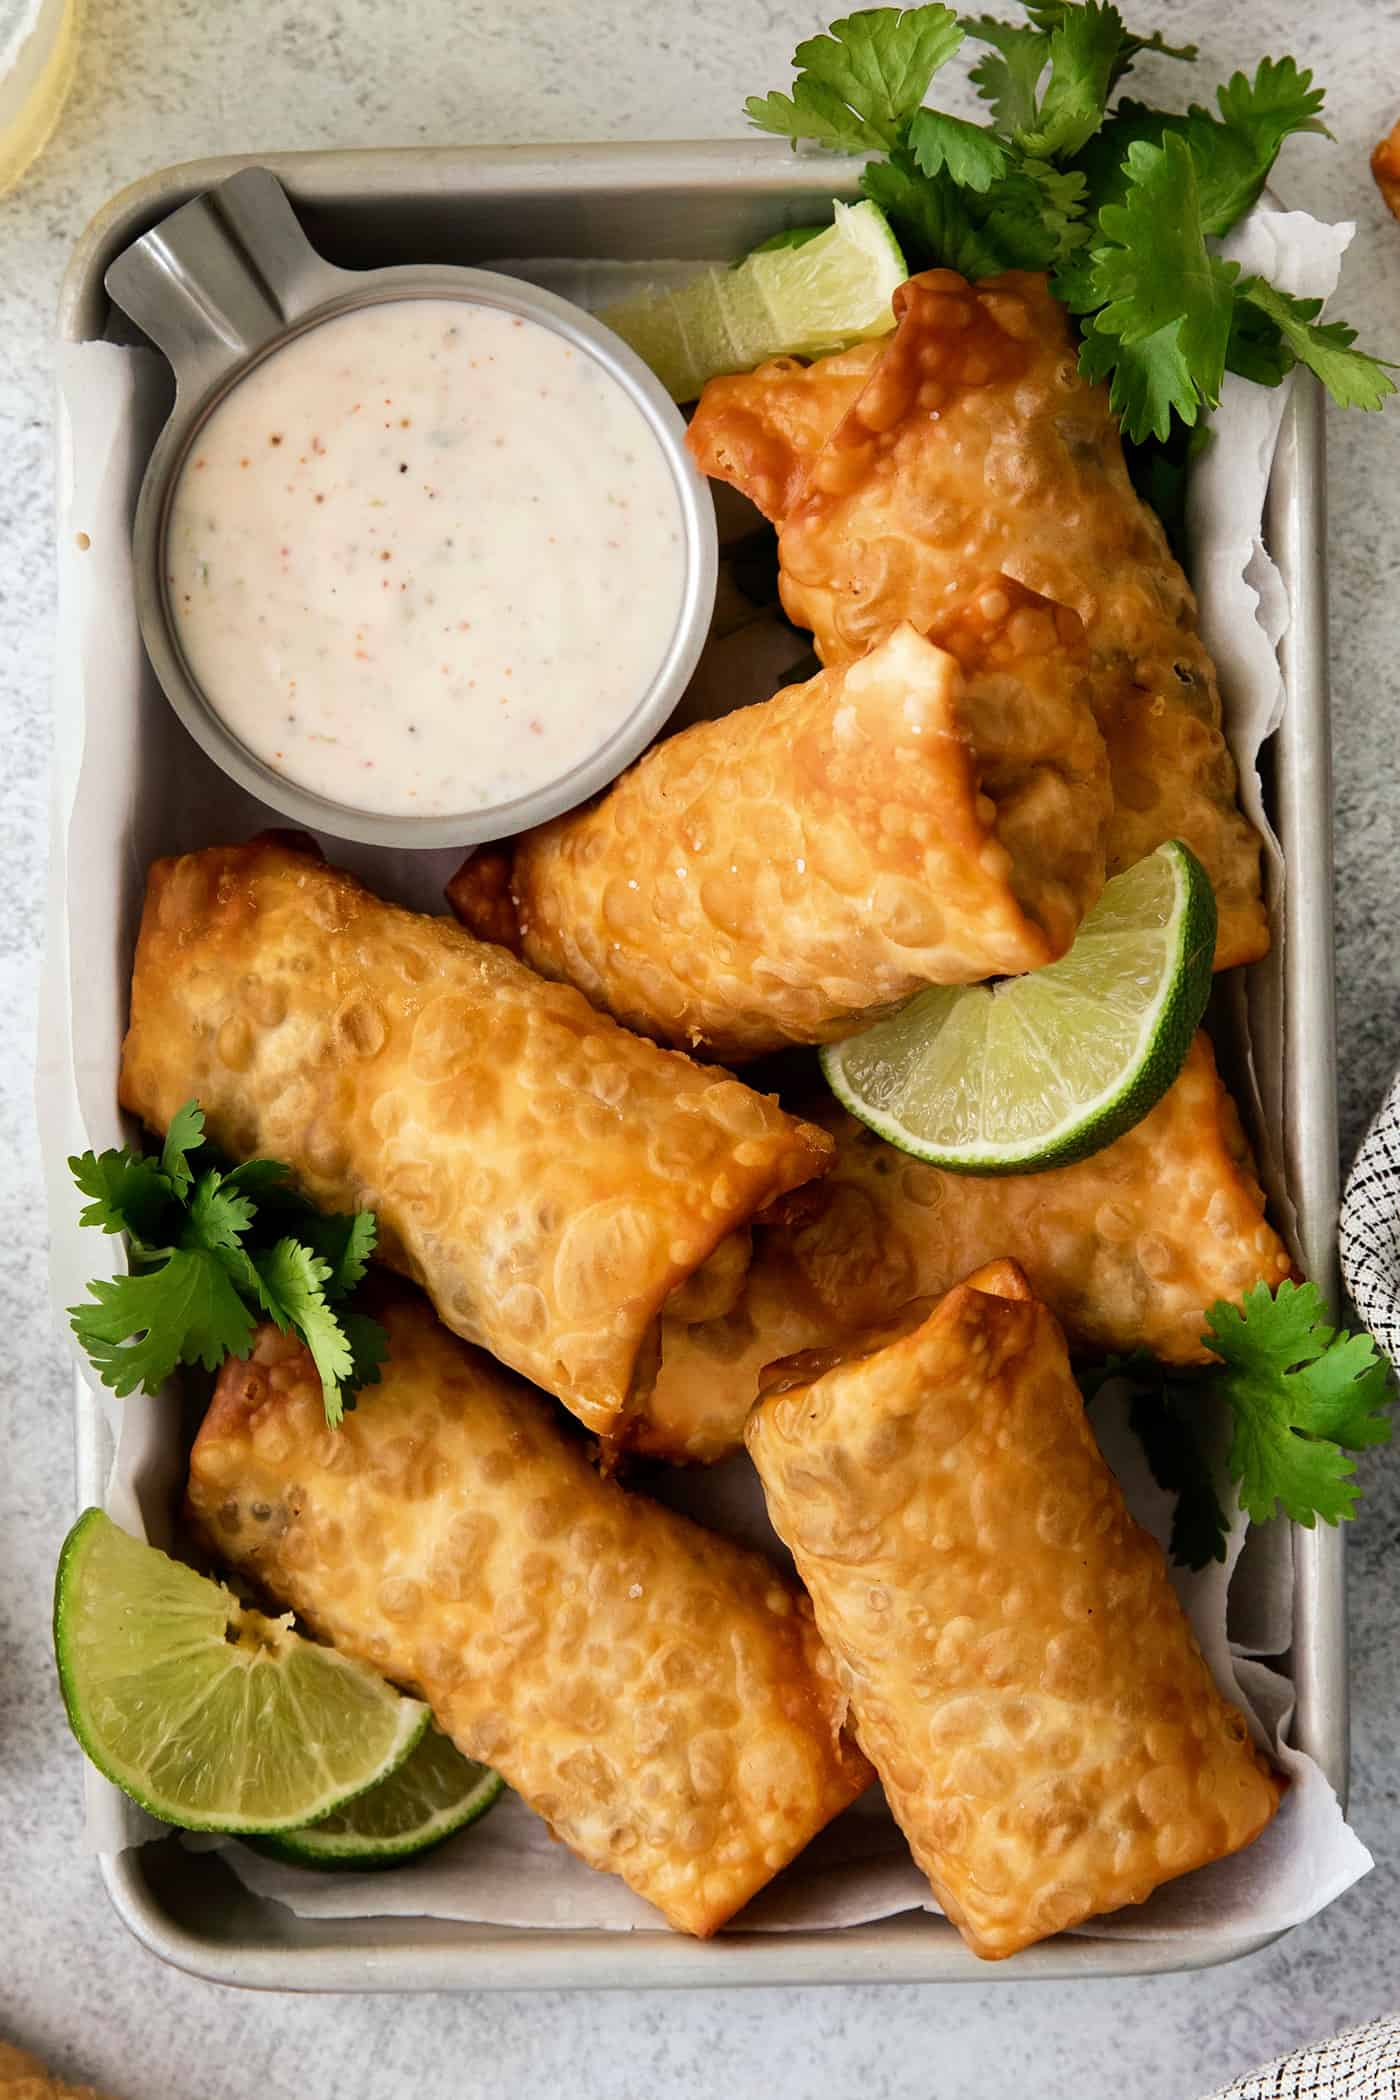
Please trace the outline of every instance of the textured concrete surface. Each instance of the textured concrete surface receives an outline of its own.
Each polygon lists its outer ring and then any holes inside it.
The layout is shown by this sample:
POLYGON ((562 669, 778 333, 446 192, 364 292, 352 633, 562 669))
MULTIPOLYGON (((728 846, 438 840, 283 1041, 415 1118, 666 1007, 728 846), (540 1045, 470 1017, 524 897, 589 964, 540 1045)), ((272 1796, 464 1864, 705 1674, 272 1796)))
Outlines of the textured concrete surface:
MULTIPOLYGON (((867 2100, 1018 2100, 1045 2095, 1182 2100, 1282 2050, 1394 2007, 1400 1988, 1396 1858, 1400 1856, 1400 1636, 1393 1587, 1400 1564, 1400 1453, 1373 1463, 1351 1558, 1355 1734, 1354 1822, 1381 1860, 1377 1873, 1328 1914, 1246 1964, 1194 1976, 1112 1985, 520 1997, 306 2000, 228 1994, 162 1969, 122 1933, 79 1846, 78 1763, 53 1686, 46 1624, 53 1557, 70 1513, 69 1372, 47 1308, 30 1071, 42 909, 53 565, 50 543, 50 339, 56 286, 71 242, 102 200, 148 168, 209 152, 338 145, 736 135, 742 93, 781 83, 792 43, 820 20, 814 6, 748 0, 540 0, 527 11, 463 0, 239 0, 91 0, 76 89, 49 152, 0 208, 0 701, 3 710, 0 925, 0 1331, 6 1336, 0 1476, 0 2029, 128 2100, 248 2100, 248 2096, 543 2095, 564 2088, 587 2100, 766 2091, 785 2099, 860 2091, 867 2100)), ((1339 979, 1344 1142, 1349 1154, 1400 1053, 1394 614, 1387 600, 1400 558, 1400 408, 1384 419, 1332 418, 1330 543, 1337 762, 1339 979)), ((1340 0, 1324 9, 1269 0, 1139 10, 1203 44, 1211 81, 1266 52, 1293 51, 1326 81, 1336 146, 1314 139, 1289 146, 1281 185, 1289 200, 1360 223, 1338 304, 1372 346, 1400 352, 1400 235, 1369 186, 1365 154, 1400 106, 1400 6, 1340 0)))

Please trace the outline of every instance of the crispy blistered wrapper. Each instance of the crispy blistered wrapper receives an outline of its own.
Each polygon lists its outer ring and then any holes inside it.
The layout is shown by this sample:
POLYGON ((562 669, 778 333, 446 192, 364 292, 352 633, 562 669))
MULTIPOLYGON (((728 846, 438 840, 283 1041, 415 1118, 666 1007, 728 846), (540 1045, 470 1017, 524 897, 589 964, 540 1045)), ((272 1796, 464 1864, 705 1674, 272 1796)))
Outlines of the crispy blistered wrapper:
POLYGON ((748 373, 719 377, 706 384, 688 427, 687 442, 703 473, 740 490, 771 522, 780 523, 800 497, 812 460, 858 397, 888 343, 882 337, 805 364, 793 357, 774 358, 748 373))
POLYGON ((951 611, 999 573, 1080 618, 1091 654, 1093 706, 1108 749, 1117 810, 1108 835, 1109 873, 1117 872, 1172 836, 1188 843, 1210 871, 1220 905, 1217 968, 1257 959, 1268 950, 1257 837, 1236 806, 1236 772, 1223 736, 1215 670, 1199 638, 1195 600, 1157 519, 1132 488, 1106 391, 1079 376, 1065 312, 1043 276, 1014 272, 970 286, 952 271, 928 271, 894 294, 898 325, 860 387, 847 369, 825 382, 821 362, 804 369, 760 368, 744 392, 728 381, 701 396, 690 441, 701 463, 748 493, 779 522, 783 602, 829 665, 860 656, 898 620, 935 635, 951 611))
POLYGON ((1083 695, 1083 669, 1061 645, 1054 622, 1000 593, 988 618, 960 623, 957 644, 971 670, 906 626, 895 630, 866 658, 661 742, 588 809, 571 812, 504 848, 472 856, 449 888, 449 901, 472 930, 515 947, 535 970, 571 983, 628 1025, 660 1040, 737 1062, 785 1044, 832 1041, 895 1007, 927 983, 958 983, 1033 969, 1063 953, 1102 886, 1109 789, 1102 743, 1083 695))
POLYGON ((845 1705, 803 1593, 762 1558, 600 1477, 547 1400, 441 1327, 425 1302, 398 1287, 374 1308, 389 1330, 390 1352, 380 1385, 365 1390, 339 1430, 325 1427, 320 1384, 305 1348, 269 1327, 259 1330, 250 1361, 228 1360, 190 1458, 189 1511, 212 1552, 327 1639, 423 1697, 464 1755, 492 1764, 584 1861, 620 1876, 684 1932, 712 1934, 868 1785, 871 1773, 844 1730, 845 1705))
POLYGON ((673 1458, 716 1459, 736 1447, 764 1365, 795 1351, 839 1340, 887 1318, 909 1299, 939 1296, 973 1265, 1010 1255, 1078 1344, 1113 1353, 1145 1348, 1167 1362, 1187 1364, 1209 1359, 1201 1338, 1207 1309, 1218 1299, 1237 1300, 1257 1282, 1273 1287, 1291 1274, 1291 1256, 1271 1226, 1236 1108, 1217 1073, 1208 1038, 1198 1032, 1178 1079, 1146 1119, 1107 1148, 1074 1165, 1032 1175, 987 1177, 948 1174, 896 1150, 830 1102, 813 1110, 836 1138, 836 1157, 828 1178, 781 1201, 785 1221, 760 1225, 743 1288, 728 1314, 704 1323, 663 1322, 661 1371, 631 1434, 641 1451, 673 1458))
POLYGON ((615 1437, 627 1408, 654 1375, 659 1315, 666 1300, 766 1203, 824 1168, 832 1140, 722 1071, 655 1048, 453 923, 387 905, 346 874, 271 839, 157 862, 151 871, 136 958, 121 1080, 121 1103, 162 1132, 181 1103, 198 1097, 211 1141, 236 1161, 263 1154, 286 1162, 307 1194, 326 1209, 377 1213, 380 1256, 424 1286, 446 1324, 558 1396, 600 1435, 615 1437))
POLYGON ((1000 1263, 953 1289, 919 1326, 841 1364, 793 1366, 751 1414, 746 1437, 775 1527, 791 1550, 891 1808, 944 1910, 976 1954, 993 1960, 1105 1911, 1142 1901, 1161 1883, 1246 1846, 1274 1816, 1281 1786, 1250 1744, 1246 1722, 1215 1687, 1173 1589, 1160 1545, 1134 1522, 1090 1431, 1059 1327, 1012 1263, 1000 1263))

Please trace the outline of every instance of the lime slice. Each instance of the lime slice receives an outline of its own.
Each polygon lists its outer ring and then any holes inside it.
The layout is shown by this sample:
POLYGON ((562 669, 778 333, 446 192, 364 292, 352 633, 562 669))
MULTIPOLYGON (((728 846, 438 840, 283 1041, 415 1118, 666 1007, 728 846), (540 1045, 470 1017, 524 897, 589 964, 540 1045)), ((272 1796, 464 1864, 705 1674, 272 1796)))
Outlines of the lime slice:
POLYGON ((258 1849, 288 1861, 315 1866, 363 1869, 396 1864, 434 1847, 484 1814, 502 1794, 505 1784, 497 1773, 462 1756, 444 1734, 431 1727, 405 1762, 387 1778, 310 1828, 255 1840, 258 1849))
POLYGON ((82 1514, 64 1541, 56 1577, 54 1635, 60 1683, 72 1729, 96 1768, 158 1818, 188 1829, 252 1833, 298 1827, 333 1811, 392 1772, 414 1750, 429 1722, 428 1708, 399 1694, 367 1668, 292 1631, 290 1623, 244 1608, 226 1588, 130 1537, 95 1508, 82 1514))
POLYGON ((888 332, 894 324, 890 297, 909 272, 885 215, 870 201, 853 206, 835 205, 835 223, 813 237, 765 243, 736 267, 712 267, 677 290, 660 291, 614 305, 599 316, 647 362, 677 402, 694 400, 710 377, 746 370, 778 354, 815 357, 888 332))
POLYGON ((1039 970, 989 985, 928 988, 893 1016, 821 1052, 822 1068, 835 1094, 853 1114, 896 1146, 950 1171, 983 1174, 1035 1171, 1068 1164, 1103 1148, 1143 1118, 1177 1078, 1210 993, 1216 925, 1216 906, 1208 875, 1186 847, 1172 840, 1108 883, 1064 958, 1039 970))

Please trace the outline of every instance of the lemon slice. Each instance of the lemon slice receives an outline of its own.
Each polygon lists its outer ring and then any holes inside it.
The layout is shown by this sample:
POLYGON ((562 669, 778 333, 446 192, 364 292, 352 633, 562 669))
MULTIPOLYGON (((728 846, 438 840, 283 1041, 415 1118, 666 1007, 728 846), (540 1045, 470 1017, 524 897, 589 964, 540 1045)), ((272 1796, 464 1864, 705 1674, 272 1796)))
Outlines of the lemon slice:
POLYGON ((599 315, 653 370, 676 402, 693 401, 711 377, 750 369, 774 355, 815 357, 888 332, 894 325, 891 296, 909 272, 886 216, 870 201, 851 206, 836 203, 834 224, 810 237, 806 228, 765 243, 736 267, 711 267, 686 285, 618 303, 599 315))
POLYGON ((462 1756, 446 1736, 431 1727, 397 1771, 308 1829, 255 1839, 258 1849, 284 1860, 312 1866, 363 1869, 394 1865, 430 1849, 478 1819, 499 1799, 505 1784, 495 1771, 462 1756))
POLYGON ((60 1683, 73 1731, 96 1768, 155 1816, 187 1829, 251 1833, 296 1828, 332 1812, 389 1775, 416 1747, 429 1723, 427 1706, 403 1697, 367 1668, 294 1632, 288 1619, 275 1621, 241 1605, 228 1589, 129 1536, 95 1507, 81 1515, 64 1542, 56 1577, 54 1635, 60 1683))
POLYGON ((928 988, 894 1015, 820 1053, 827 1082, 850 1112, 895 1145, 949 1171, 979 1174, 1024 1173, 1069 1164, 1107 1146, 1146 1115, 1177 1077, 1210 993, 1217 913, 1209 878, 1186 846, 1172 840, 1108 883, 1065 957, 1039 970, 989 985, 928 988))

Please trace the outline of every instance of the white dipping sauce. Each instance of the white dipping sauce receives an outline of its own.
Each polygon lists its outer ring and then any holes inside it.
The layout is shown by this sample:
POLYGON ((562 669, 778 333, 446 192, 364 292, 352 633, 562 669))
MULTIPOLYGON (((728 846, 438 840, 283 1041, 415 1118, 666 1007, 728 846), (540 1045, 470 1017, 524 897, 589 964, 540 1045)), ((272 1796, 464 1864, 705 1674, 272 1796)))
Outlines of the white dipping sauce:
POLYGON ((638 406, 599 362, 541 324, 463 300, 403 299, 354 310, 292 340, 242 379, 203 425, 176 485, 165 548, 168 601, 189 668, 208 701, 249 750, 302 787, 359 810, 392 815, 453 815, 504 803, 557 780, 597 750, 631 713, 659 669, 679 618, 687 576, 683 511, 665 454, 638 406))

